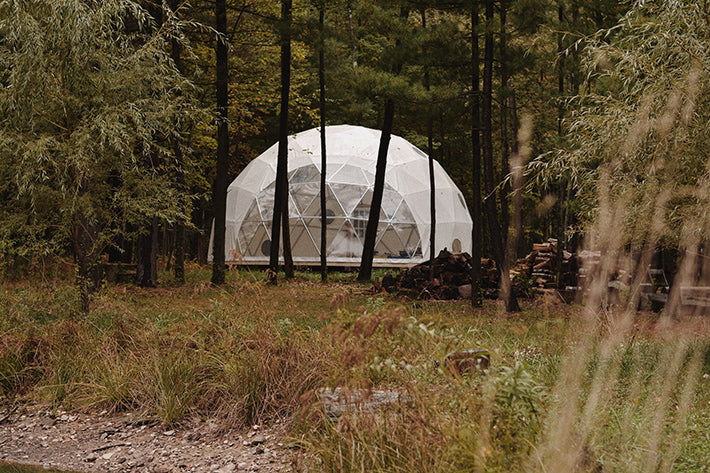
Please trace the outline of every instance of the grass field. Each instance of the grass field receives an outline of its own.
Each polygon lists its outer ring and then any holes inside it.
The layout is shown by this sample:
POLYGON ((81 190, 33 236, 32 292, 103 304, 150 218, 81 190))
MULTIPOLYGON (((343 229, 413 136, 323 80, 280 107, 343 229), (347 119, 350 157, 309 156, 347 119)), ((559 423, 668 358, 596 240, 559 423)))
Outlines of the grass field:
POLYGON ((210 288, 208 271, 193 269, 184 287, 165 285, 151 291, 123 285, 106 285, 95 298, 90 313, 81 313, 74 288, 63 280, 6 282, 0 288, 0 402, 32 401, 63 409, 140 411, 167 424, 178 424, 191 416, 218 417, 225 427, 238 427, 279 417, 290 421, 292 438, 302 453, 298 467, 305 471, 369 471, 601 472, 710 471, 710 366, 708 323, 701 316, 677 322, 652 313, 631 314, 609 308, 594 310, 545 299, 524 302, 522 313, 507 315, 494 301, 475 311, 465 302, 425 302, 372 293, 369 287, 355 284, 353 274, 333 275, 334 282, 323 286, 314 274, 300 272, 295 280, 269 288, 259 272, 231 271, 225 287, 210 288), (323 387, 395 390, 407 401, 332 418, 325 413, 316 393, 323 387), (482 347, 493 353, 488 373, 452 374, 443 362, 449 352, 482 347))

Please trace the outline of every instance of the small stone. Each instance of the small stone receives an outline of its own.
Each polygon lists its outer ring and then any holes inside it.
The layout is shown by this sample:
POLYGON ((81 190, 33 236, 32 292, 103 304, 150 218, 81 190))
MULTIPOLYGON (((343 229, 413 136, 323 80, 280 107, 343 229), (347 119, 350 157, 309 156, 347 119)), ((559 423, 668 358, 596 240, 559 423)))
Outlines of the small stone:
POLYGON ((163 432, 163 435, 168 436, 172 436, 176 433, 175 432, 174 430, 170 430, 163 432))
POLYGON ((264 449, 260 447, 259 447, 255 449, 254 453, 257 455, 263 454, 264 453, 264 449))
POLYGON ((87 455, 84 460, 86 462, 95 462, 98 458, 98 456, 92 453, 92 454, 87 455))
POLYGON ((169 467, 165 465, 157 465, 153 467, 153 473, 171 473, 172 469, 169 467))
POLYGON ((247 470, 248 468, 248 463, 244 462, 239 462, 237 466, 239 470, 247 470))
POLYGON ((250 446, 254 446, 262 444, 266 441, 265 437, 262 435, 258 435, 251 438, 251 439, 249 443, 250 446))
POLYGON ((107 460, 107 461, 111 459, 115 453, 116 452, 110 452, 103 454, 101 457, 102 459, 107 460))
POLYGON ((230 462, 225 465, 217 470, 216 469, 216 473, 232 473, 236 470, 236 466, 235 464, 230 462))

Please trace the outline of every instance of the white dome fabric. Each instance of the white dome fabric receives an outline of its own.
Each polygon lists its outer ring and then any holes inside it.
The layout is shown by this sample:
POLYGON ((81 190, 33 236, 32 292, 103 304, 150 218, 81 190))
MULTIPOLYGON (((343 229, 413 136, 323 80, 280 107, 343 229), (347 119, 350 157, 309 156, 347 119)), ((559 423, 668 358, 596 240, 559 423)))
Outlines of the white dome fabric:
MULTIPOLYGON (((327 256, 329 265, 342 266, 359 265, 370 206, 381 131, 355 126, 327 126, 327 256)), ((398 266, 418 263, 429 258, 430 207, 428 161, 427 155, 402 138, 393 135, 389 147, 384 191, 373 264, 377 266, 398 266)), ((249 164, 228 188, 226 226, 226 261, 254 264, 268 264, 277 160, 277 143, 249 164)), ((320 130, 316 128, 290 136, 288 142, 289 216, 293 259, 296 264, 320 264, 320 130)), ((437 226, 436 247, 470 251, 472 222, 462 194, 440 165, 435 161, 437 226)))

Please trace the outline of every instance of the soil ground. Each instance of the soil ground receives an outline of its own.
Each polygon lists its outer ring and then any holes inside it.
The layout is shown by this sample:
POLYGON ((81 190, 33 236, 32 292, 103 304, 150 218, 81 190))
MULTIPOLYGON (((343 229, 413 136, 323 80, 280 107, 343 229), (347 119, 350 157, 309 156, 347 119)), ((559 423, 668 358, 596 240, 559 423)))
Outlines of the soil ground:
POLYGON ((284 446, 285 428, 279 423, 269 427, 257 425, 246 431, 233 431, 223 432, 216 421, 194 420, 180 427, 168 429, 142 419, 131 413, 117 415, 56 412, 52 413, 26 407, 10 414, 0 416, 0 461, 41 466, 46 469, 94 472, 128 471, 161 473, 184 472, 270 472, 289 471, 294 453, 284 446))

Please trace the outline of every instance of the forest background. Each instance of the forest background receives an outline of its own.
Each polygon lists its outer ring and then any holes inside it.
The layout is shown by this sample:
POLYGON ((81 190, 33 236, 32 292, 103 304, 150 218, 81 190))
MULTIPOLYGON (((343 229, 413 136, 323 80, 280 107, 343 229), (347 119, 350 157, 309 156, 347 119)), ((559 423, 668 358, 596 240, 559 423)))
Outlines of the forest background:
MULTIPOLYGON (((644 177, 657 155, 645 148, 658 136, 680 135, 681 141, 698 142, 685 125, 676 134, 674 125, 692 123, 704 68, 703 34, 686 34, 708 20, 706 6, 687 1, 635 2, 567 0, 454 1, 450 2, 353 0, 328 2, 196 1, 22 2, 0 1, 1 162, 0 245, 3 268, 20 268, 29 260, 72 255, 85 295, 98 283, 101 262, 138 262, 137 283, 146 286, 156 285, 158 253, 162 253, 180 281, 186 256, 205 265, 210 228, 226 184, 284 132, 294 133, 320 124, 319 54, 323 52, 327 124, 347 123, 381 128, 389 102, 393 108, 392 131, 429 153, 443 165, 466 196, 482 239, 472 250, 501 260, 511 223, 511 158, 530 157, 518 210, 522 217, 515 231, 518 243, 506 250, 510 258, 523 254, 532 242, 553 236, 576 248, 578 231, 597 214, 596 186, 601 163, 630 137, 626 163, 618 183, 658 185, 644 177), (284 37, 291 48, 287 131, 279 128, 284 37), (633 123, 643 111, 648 123, 662 112, 672 89, 677 102, 666 131, 633 123), (665 42, 652 38, 663 32, 665 42)), ((698 155, 683 174, 688 182, 704 174, 702 153, 698 155)))

